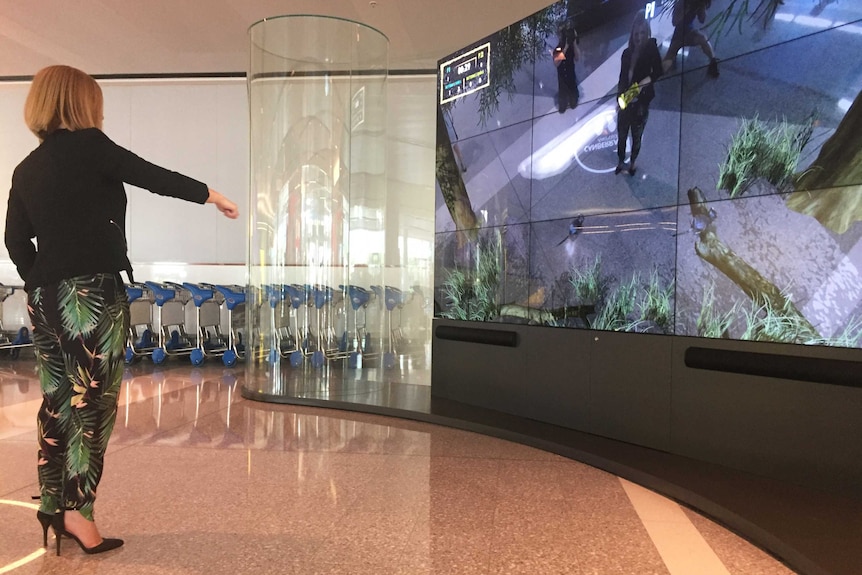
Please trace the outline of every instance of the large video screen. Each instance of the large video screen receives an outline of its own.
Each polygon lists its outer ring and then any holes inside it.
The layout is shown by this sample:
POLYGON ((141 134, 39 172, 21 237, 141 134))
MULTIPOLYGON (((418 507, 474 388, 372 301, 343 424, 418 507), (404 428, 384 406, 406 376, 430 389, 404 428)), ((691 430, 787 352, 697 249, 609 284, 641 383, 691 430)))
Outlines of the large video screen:
POLYGON ((755 3, 732 0, 569 0, 556 3, 438 61, 435 315, 452 319, 862 348, 862 35, 862 3, 827 0, 765 0, 755 3))

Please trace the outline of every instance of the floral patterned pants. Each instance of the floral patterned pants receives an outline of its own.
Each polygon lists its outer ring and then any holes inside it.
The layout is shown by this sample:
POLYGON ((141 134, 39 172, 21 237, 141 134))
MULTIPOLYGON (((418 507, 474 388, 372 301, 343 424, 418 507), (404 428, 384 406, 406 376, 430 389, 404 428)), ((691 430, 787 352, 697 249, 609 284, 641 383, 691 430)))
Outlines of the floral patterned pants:
POLYGON ((43 399, 38 415, 38 473, 41 492, 41 511, 50 514, 67 509, 77 510, 92 521, 96 489, 102 475, 104 455, 116 418, 119 388, 122 380, 125 339, 129 323, 129 303, 119 274, 104 273, 67 279, 56 284, 32 289, 28 296, 28 309, 33 326, 33 338, 43 399))

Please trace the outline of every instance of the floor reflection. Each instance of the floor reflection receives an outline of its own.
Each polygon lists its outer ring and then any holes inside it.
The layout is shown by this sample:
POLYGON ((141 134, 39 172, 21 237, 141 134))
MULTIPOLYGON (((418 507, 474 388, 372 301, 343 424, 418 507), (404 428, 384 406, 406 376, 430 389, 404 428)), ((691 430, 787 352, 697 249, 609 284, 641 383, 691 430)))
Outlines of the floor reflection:
MULTIPOLYGON (((27 504, 38 489, 35 468, 35 415, 41 400, 33 361, 0 362, 0 519, 6 528, 0 540, 0 571, 29 575, 123 574, 230 574, 241 573, 389 575, 402 574, 647 574, 710 573, 790 575, 792 571, 728 531, 664 498, 604 472, 556 455, 491 437, 425 423, 352 412, 251 401, 242 397, 242 371, 213 365, 132 365, 126 372, 97 506, 102 533, 125 537, 126 545, 120 550, 92 558, 65 544, 62 557, 39 553, 40 531, 27 504), (13 565, 24 556, 29 562, 13 565)), ((310 395, 350 397, 367 401, 398 389, 394 380, 378 384, 335 370, 325 370, 301 385, 297 373, 287 373, 281 382, 310 395)), ((421 391, 429 387, 404 383, 421 391)))

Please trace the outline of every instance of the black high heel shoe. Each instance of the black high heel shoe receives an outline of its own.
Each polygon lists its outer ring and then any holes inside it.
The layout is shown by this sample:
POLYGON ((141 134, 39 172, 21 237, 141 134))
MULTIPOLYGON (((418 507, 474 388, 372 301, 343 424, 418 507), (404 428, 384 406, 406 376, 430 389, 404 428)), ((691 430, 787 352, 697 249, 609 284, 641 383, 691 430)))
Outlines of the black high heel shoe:
MULTIPOLYGON (((81 549, 88 554, 98 554, 118 548, 124 544, 123 539, 109 538, 103 538, 102 542, 95 546, 91 547, 85 546, 81 540, 75 535, 65 529, 64 515, 65 511, 61 511, 51 516, 52 525, 56 538, 56 550, 58 557, 60 554, 62 535, 70 538, 77 542, 81 549)), ((40 522, 42 521, 40 515, 40 522)))
POLYGON ((52 515, 37 511, 37 518, 42 527, 43 533, 43 547, 47 547, 48 529, 52 525, 53 517, 52 515))

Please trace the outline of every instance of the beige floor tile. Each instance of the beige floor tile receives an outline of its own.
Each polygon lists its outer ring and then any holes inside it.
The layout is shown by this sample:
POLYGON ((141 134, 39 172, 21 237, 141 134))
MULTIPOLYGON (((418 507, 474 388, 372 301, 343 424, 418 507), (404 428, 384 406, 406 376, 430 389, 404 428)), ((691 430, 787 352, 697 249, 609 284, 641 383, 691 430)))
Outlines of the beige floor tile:
POLYGON ((683 508, 684 513, 698 530, 725 566, 731 575, 795 575, 794 571, 779 562, 771 556, 742 538, 692 510, 683 508))
POLYGON ((683 575, 694 572, 704 575, 730 575, 724 565, 686 515, 678 504, 662 496, 642 487, 621 479, 622 485, 652 541, 672 575, 683 575))

